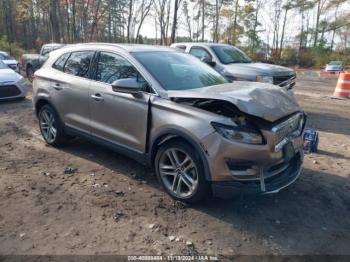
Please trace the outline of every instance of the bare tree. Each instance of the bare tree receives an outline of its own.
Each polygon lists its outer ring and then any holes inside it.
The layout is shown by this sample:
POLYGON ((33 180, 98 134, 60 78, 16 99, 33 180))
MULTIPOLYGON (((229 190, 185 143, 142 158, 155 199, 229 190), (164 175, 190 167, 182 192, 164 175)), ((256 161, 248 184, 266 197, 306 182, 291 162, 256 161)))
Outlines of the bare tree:
POLYGON ((288 0, 286 4, 283 7, 284 11, 284 15, 282 29, 281 37, 280 41, 280 45, 279 58, 281 58, 283 46, 283 44, 285 33, 285 28, 287 19, 287 15, 288 11, 292 8, 292 3, 288 0))
POLYGON ((146 18, 150 13, 151 7, 153 6, 154 2, 154 0, 141 0, 140 6, 139 7, 136 12, 135 20, 135 24, 137 23, 136 21, 138 21, 138 24, 136 34, 136 39, 139 39, 140 33, 140 31, 144 22, 146 18))
POLYGON ((179 5, 181 1, 179 0, 175 0, 174 5, 173 19, 172 30, 170 42, 173 43, 175 42, 175 37, 177 25, 177 21, 178 11, 179 5))
POLYGON ((313 46, 316 47, 317 45, 319 29, 320 18, 324 10, 325 5, 327 0, 316 0, 316 3, 315 1, 317 8, 316 19, 315 30, 314 37, 314 41, 313 46))
POLYGON ((185 19, 185 22, 186 26, 190 41, 192 41, 192 30, 191 21, 191 17, 189 13, 188 2, 186 1, 184 1, 183 6, 183 11, 185 19))
POLYGON ((160 29, 160 43, 161 45, 165 44, 166 45, 167 43, 168 31, 170 19, 170 5, 171 1, 169 0, 156 0, 155 2, 155 6, 156 14, 160 29))
POLYGON ((201 0, 201 8, 202 22, 201 31, 201 35, 202 39, 201 37, 202 43, 204 40, 205 24, 205 0, 201 0))
POLYGON ((132 26, 131 24, 133 16, 133 1, 135 0, 129 0, 128 14, 127 25, 127 42, 130 43, 131 41, 131 26, 132 26))

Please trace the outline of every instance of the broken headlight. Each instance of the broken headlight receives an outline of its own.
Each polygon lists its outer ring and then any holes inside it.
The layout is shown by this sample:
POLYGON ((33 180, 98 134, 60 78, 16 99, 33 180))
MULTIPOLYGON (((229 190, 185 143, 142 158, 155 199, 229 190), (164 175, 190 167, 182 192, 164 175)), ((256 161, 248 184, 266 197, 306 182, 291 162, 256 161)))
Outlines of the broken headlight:
POLYGON ((305 113, 301 113, 299 119, 297 131, 297 134, 295 135, 299 136, 302 135, 306 122, 306 119, 307 117, 305 113))
POLYGON ((248 144, 263 144, 263 138, 260 132, 256 130, 244 127, 227 125, 219 123, 213 122, 211 124, 217 132, 225 138, 230 140, 233 141, 248 144))

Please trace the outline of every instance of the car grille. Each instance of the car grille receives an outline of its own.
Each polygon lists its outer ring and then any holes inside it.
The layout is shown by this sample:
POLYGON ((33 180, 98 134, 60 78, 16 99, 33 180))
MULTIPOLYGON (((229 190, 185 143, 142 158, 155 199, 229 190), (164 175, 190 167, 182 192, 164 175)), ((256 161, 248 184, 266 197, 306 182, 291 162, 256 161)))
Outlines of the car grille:
POLYGON ((6 85, 4 86, 0 86, 0 98, 2 98, 18 96, 21 92, 18 88, 17 86, 13 85, 6 85))
MULTIPOLYGON (((296 75, 294 74, 286 76, 275 76, 273 82, 274 80, 274 85, 278 85, 283 87, 284 86, 290 85, 290 82, 296 78, 296 75)), ((294 80, 292 84, 290 87, 294 86, 295 85, 294 80)))
POLYGON ((272 130, 274 133, 275 140, 275 144, 277 144, 281 142, 284 138, 288 137, 294 133, 299 127, 299 124, 301 120, 302 114, 300 113, 301 114, 296 114, 287 120, 279 124, 272 129, 272 130))

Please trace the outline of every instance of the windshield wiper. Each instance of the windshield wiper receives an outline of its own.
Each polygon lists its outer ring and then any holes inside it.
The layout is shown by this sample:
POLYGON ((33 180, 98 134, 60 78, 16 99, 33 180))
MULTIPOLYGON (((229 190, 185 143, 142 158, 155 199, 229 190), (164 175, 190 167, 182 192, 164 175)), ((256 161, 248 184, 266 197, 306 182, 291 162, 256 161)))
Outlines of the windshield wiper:
POLYGON ((229 64, 243 63, 251 63, 251 61, 233 61, 229 62, 229 64))

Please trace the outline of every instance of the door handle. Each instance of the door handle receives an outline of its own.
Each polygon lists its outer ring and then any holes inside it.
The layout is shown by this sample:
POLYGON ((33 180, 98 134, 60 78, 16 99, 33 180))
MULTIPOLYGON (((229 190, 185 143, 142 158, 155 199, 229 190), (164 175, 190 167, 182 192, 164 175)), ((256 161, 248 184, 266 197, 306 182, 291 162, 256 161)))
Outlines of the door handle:
POLYGON ((63 88, 64 87, 60 85, 62 84, 56 83, 54 85, 53 83, 53 88, 58 91, 62 90, 63 88))
POLYGON ((95 100, 96 101, 102 101, 105 99, 100 95, 102 94, 97 93, 92 95, 91 94, 91 98, 95 100))

